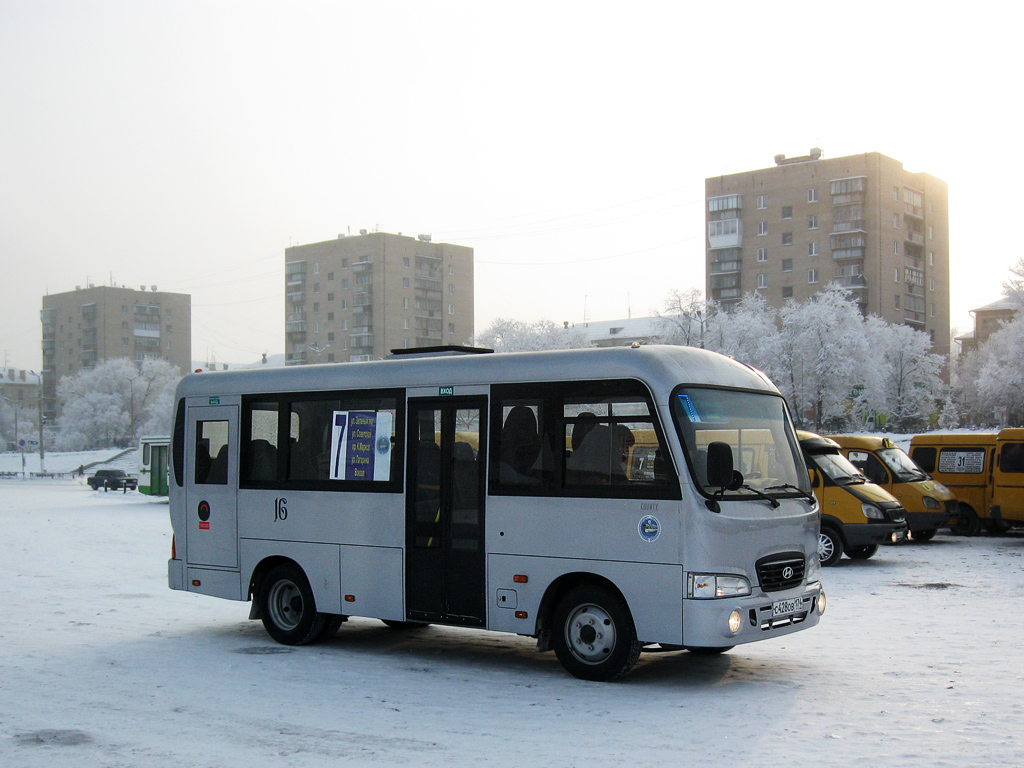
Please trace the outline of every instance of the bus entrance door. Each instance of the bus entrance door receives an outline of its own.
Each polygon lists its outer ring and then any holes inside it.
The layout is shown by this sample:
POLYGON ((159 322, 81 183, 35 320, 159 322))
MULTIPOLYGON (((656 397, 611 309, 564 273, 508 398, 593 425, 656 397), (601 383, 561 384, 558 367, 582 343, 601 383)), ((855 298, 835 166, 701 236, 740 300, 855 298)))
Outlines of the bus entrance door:
POLYGON ((186 439, 193 448, 186 451, 185 486, 187 531, 186 536, 186 562, 191 565, 238 568, 236 489, 238 485, 238 407, 226 406, 189 407, 186 428, 186 439))
POLYGON ((406 611, 408 619, 470 626, 486 625, 484 531, 485 424, 486 401, 482 399, 448 398, 444 400, 410 400, 406 530, 406 611))

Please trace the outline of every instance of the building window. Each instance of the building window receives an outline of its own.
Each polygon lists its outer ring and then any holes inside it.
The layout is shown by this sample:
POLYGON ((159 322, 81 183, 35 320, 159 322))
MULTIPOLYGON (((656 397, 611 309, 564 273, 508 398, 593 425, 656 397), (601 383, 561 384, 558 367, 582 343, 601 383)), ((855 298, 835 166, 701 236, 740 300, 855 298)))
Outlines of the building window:
POLYGON ((318 323, 314 323, 314 328, 313 333, 318 335, 319 331, 319 323, 317 322, 318 323))
POLYGON ((787 298, 792 298, 793 294, 793 288, 790 286, 784 286, 782 289, 782 298, 786 299, 787 298))
POLYGON ((899 188, 897 187, 893 187, 893 199, 898 201, 900 199, 899 196, 899 188))
POLYGON ((761 210, 766 209, 767 205, 767 199, 765 195, 759 195, 756 199, 756 209, 761 210))
POLYGON ((454 265, 450 264, 449 263, 448 271, 449 275, 455 275, 455 269, 454 265))
POLYGON ((405 288, 409 288, 411 287, 410 278, 403 278, 402 281, 402 287, 405 288))
POLYGON ((318 294, 320 290, 320 286, 318 282, 313 284, 313 292, 314 294, 318 294))
POLYGON ((808 284, 813 284, 818 283, 818 271, 816 268, 808 269, 807 276, 807 280, 808 284))
POLYGON ((930 277, 929 280, 929 290, 932 292, 936 291, 935 290, 935 281, 934 277, 930 277))
POLYGON ((898 241, 894 241, 894 252, 893 250, 894 255, 899 255, 899 243, 898 241))
POLYGON ((406 309, 410 309, 410 299, 408 298, 404 298, 403 301, 403 308, 406 309))
POLYGON ((453 284, 449 284, 448 288, 449 288, 448 292, 451 296, 455 294, 455 285, 453 284))
POLYGON ((335 317, 335 313, 333 312, 328 312, 327 319, 328 322, 334 322, 335 317))
POLYGON ((813 203, 818 202, 818 192, 817 188, 811 188, 807 190, 807 203, 813 203))
POLYGON ((935 304, 931 302, 930 307, 930 317, 934 318, 935 316, 935 304))
POLYGON ((930 240, 934 239, 934 227, 933 225, 929 225, 928 230, 928 237, 930 240))
POLYGON ((333 293, 328 293, 327 297, 327 301, 330 302, 334 302, 335 300, 335 294, 333 293))
POLYGON ((900 272, 899 268, 895 268, 894 271, 894 282, 899 283, 900 281, 900 272))
POLYGON ((930 251, 929 250, 928 256, 928 260, 929 266, 934 266, 935 263, 934 258, 934 252, 930 251))
POLYGON ((782 259, 782 272, 791 272, 793 269, 793 258, 782 259))
POLYGON ((768 255, 768 248, 757 248, 757 262, 763 262, 767 261, 768 255))
POLYGON ((818 217, 816 214, 808 215, 807 226, 808 229, 817 229, 819 226, 818 221, 818 217))
POLYGON ((313 268, 313 274, 319 274, 319 265, 318 263, 314 263, 313 268))
POLYGON ((757 288, 762 289, 767 287, 767 274, 759 274, 757 277, 757 288))
POLYGON ((819 256, 819 244, 816 240, 808 243, 808 256, 819 256))
POLYGON ((348 278, 343 278, 342 281, 342 286, 340 286, 344 289, 348 289, 349 287, 349 282, 348 278))
POLYGON ((792 245, 793 241, 793 232, 786 232, 782 234, 782 245, 792 245))
POLYGON ((757 232, 758 236, 767 235, 768 231, 768 225, 766 221, 759 221, 757 227, 757 232))
POLYGON ((782 206, 782 219, 791 219, 793 216, 793 210, 792 206, 782 206))
POLYGON ((329 272, 327 277, 328 281, 333 281, 334 279, 334 272, 329 272))
POLYGON ((332 331, 328 332, 327 337, 328 342, 333 342, 335 339, 335 332, 332 331))
POLYGON ((448 326, 448 331, 451 335, 455 333, 455 324, 453 323, 449 323, 448 326))
POLYGON ((899 214, 894 213, 893 216, 893 225, 894 229, 899 229, 900 227, 900 221, 899 214))
POLYGON ((348 309, 348 304, 347 299, 343 299, 340 303, 341 303, 341 309, 344 310, 348 309))
POLYGON ((347 258, 343 258, 341 264, 341 268, 343 269, 347 269, 348 267, 348 260, 347 258))
POLYGON ((406 269, 410 268, 410 261, 409 257, 403 257, 402 261, 403 263, 403 268, 407 268, 406 269))
POLYGON ((313 312, 316 313, 319 311, 319 302, 314 302, 313 307, 313 312))
POLYGON ((349 329, 348 319, 343 319, 341 323, 341 330, 346 331, 350 330, 349 329))
POLYGON ((894 299, 894 306, 896 309, 900 309, 900 296, 895 294, 894 299))
POLYGON ((410 322, 408 319, 404 319, 403 322, 403 330, 409 330, 410 328, 410 322))
POLYGON ((455 314, 455 308, 454 304, 449 304, 448 307, 448 314, 453 315, 455 314))

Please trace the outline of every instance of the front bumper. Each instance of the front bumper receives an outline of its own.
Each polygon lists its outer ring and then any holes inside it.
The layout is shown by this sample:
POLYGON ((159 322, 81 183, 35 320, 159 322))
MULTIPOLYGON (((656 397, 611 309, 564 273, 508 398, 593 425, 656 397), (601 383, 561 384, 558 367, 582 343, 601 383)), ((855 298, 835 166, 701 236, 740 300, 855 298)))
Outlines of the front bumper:
POLYGON ((816 626, 820 617, 817 609, 818 595, 822 592, 820 582, 814 582, 793 589, 771 593, 760 593, 745 597, 704 600, 688 598, 683 600, 683 645, 701 647, 727 647, 782 636, 816 626), (773 603, 799 598, 805 606, 795 612, 776 617, 771 615, 773 603), (739 630, 735 633, 729 632, 729 616, 734 610, 738 611, 742 620, 739 630))

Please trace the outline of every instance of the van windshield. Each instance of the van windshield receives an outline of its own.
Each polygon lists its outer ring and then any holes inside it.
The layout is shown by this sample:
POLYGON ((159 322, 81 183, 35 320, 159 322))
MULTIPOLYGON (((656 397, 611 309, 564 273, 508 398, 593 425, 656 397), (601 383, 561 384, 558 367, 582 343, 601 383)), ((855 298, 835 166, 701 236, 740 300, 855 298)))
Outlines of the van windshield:
POLYGON ((690 468, 698 487, 707 494, 726 499, 751 499, 766 495, 777 497, 807 496, 810 492, 809 478, 803 468, 797 443, 783 398, 772 394, 707 388, 687 387, 678 389, 672 399, 672 411, 675 424, 687 453, 690 468), (743 475, 743 485, 728 491, 708 485, 707 447, 714 442, 724 442, 732 448, 734 469, 743 475))
POLYGON ((863 484, 867 482, 866 478, 847 458, 837 451, 833 452, 813 454, 810 458, 818 469, 837 485, 863 484))
POLYGON ((903 482, 911 482, 928 479, 928 475, 900 448, 890 448, 877 451, 878 455, 891 471, 903 482))

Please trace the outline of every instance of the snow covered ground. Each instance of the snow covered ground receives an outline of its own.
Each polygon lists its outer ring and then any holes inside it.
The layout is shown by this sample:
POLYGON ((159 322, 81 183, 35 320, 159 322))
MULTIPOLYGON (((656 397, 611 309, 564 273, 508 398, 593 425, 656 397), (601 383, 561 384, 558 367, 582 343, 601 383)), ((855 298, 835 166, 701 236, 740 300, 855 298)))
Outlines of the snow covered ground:
POLYGON ((930 543, 883 548, 872 561, 846 561, 824 572, 829 607, 819 627, 778 640, 742 646, 716 659, 680 653, 644 655, 628 677, 610 684, 580 682, 563 671, 551 653, 537 654, 529 638, 440 627, 398 633, 375 621, 351 620, 330 642, 295 649, 274 644, 242 603, 171 591, 165 585, 171 540, 167 503, 135 494, 92 492, 79 481, 1 480, 0 485, 0 572, 4 580, 3 617, 0 621, 0 767, 40 766, 232 767, 357 765, 460 766, 796 766, 980 766, 1024 764, 1022 639, 1024 635, 1024 536, 964 538, 941 535, 930 543))

